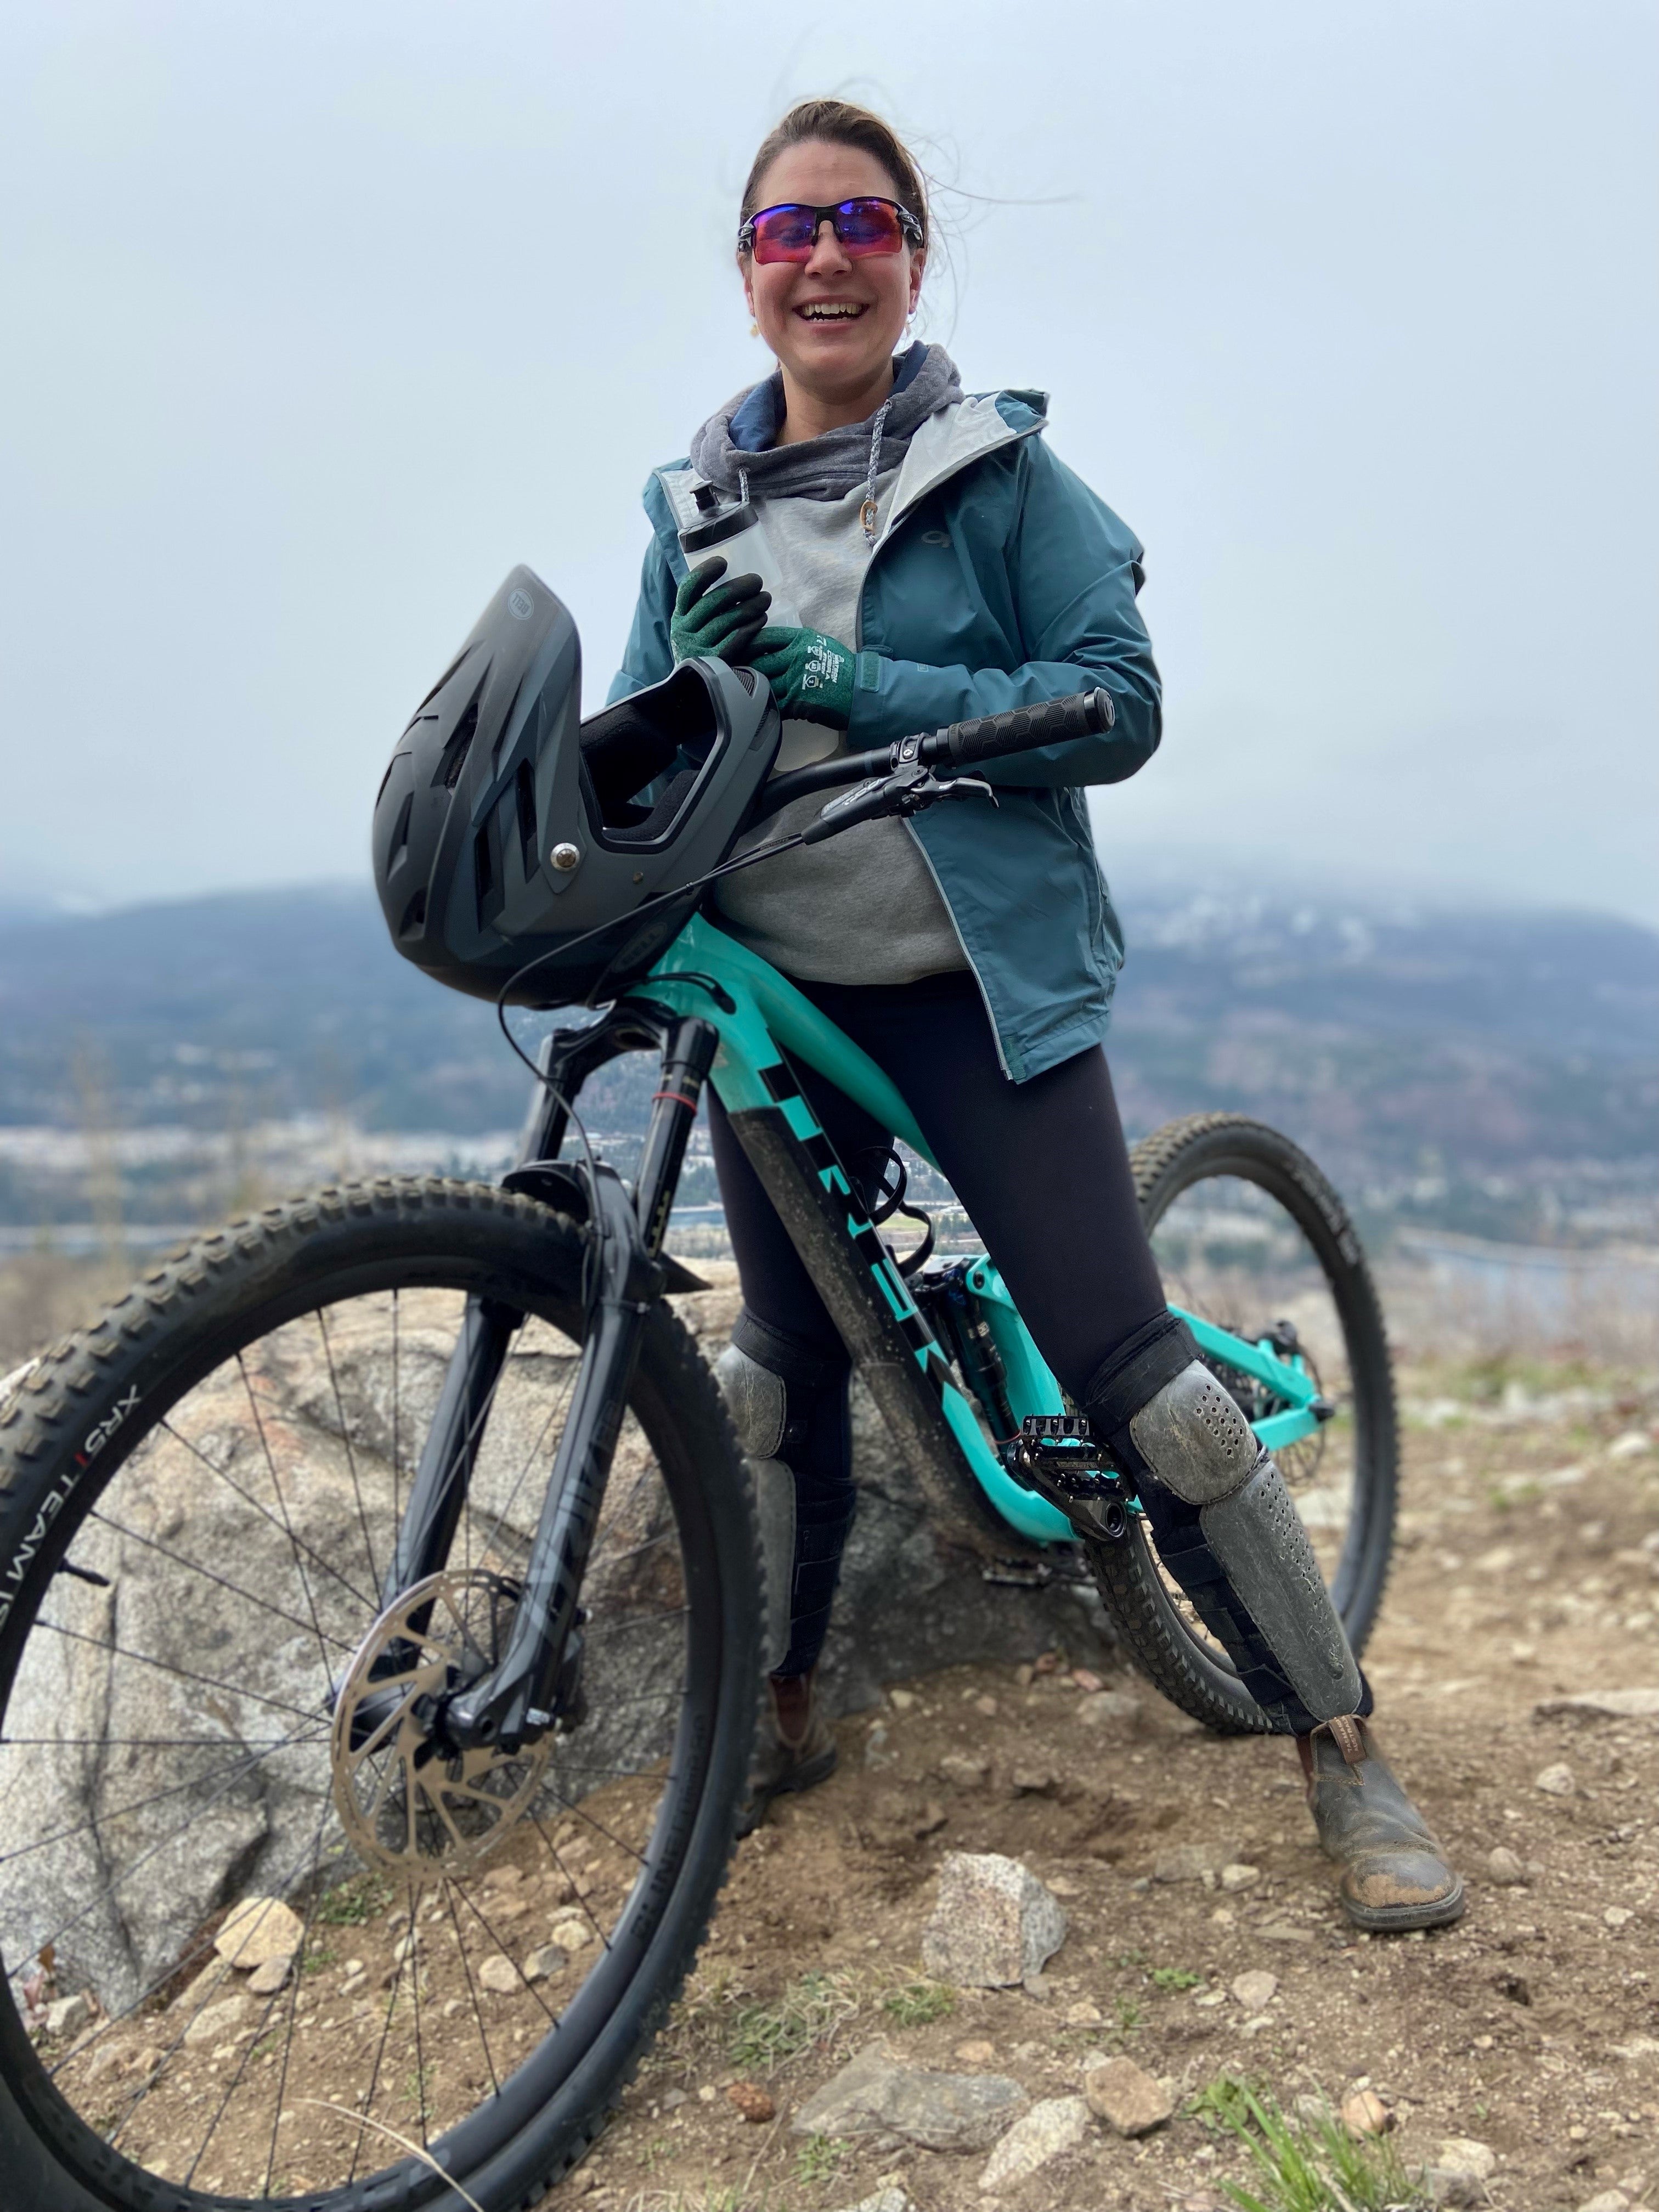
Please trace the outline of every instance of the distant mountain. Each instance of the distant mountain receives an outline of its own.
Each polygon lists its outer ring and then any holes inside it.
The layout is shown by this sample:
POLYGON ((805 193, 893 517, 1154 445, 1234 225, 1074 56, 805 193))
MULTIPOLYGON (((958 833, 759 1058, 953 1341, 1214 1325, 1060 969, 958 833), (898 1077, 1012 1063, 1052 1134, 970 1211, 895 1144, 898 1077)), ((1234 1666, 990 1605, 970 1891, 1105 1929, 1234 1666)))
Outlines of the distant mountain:
MULTIPOLYGON (((1578 1212, 1601 1205, 1604 1228, 1659 1178, 1659 933, 1616 919, 1575 914, 1453 911, 1277 891, 1190 891, 1132 879, 1120 895, 1129 945, 1110 1052, 1131 1133, 1180 1113, 1224 1106, 1276 1121, 1377 1204, 1497 1233, 1537 1206, 1539 1162, 1570 1174, 1578 1212)), ((93 917, 0 918, 0 1127, 182 1127, 204 1132, 322 1113, 378 1131, 448 1131, 461 1138, 516 1125, 528 1080, 497 1034, 492 1009, 435 987, 392 952, 373 897, 354 887, 222 895, 93 917)), ((652 1087, 644 1066, 623 1061, 587 1097, 595 1126, 615 1133, 640 1126, 652 1087)))

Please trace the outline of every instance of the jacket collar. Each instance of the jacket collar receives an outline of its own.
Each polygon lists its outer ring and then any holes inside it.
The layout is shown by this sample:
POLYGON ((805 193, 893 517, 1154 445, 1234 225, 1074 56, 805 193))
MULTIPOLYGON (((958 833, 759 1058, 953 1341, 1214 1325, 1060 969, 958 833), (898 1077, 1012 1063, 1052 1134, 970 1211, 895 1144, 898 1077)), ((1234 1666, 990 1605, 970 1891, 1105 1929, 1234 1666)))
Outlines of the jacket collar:
MULTIPOLYGON (((934 415, 915 433, 901 467, 889 512, 874 550, 878 552, 900 523, 925 498, 986 454, 1042 431, 1047 425, 1048 395, 1038 391, 1012 389, 969 396, 934 415)), ((675 540, 670 556, 674 574, 684 574, 685 565, 677 534, 702 519, 694 495, 706 479, 685 459, 655 469, 645 495, 647 509, 675 540), (653 492, 659 488, 667 512, 658 520, 653 492)))

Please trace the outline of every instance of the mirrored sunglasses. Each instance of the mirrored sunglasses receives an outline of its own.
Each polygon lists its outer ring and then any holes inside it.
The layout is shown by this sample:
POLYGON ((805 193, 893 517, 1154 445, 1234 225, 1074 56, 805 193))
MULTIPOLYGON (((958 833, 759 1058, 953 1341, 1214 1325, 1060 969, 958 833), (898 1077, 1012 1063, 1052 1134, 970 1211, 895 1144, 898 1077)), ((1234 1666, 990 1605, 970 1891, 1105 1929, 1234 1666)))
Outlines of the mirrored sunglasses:
POLYGON ((809 261, 823 222, 830 222, 844 252, 851 258, 897 253, 905 242, 920 248, 924 236, 918 219, 899 203, 884 198, 860 197, 826 207, 783 203, 755 212, 741 227, 737 242, 739 253, 751 253, 757 264, 809 261))

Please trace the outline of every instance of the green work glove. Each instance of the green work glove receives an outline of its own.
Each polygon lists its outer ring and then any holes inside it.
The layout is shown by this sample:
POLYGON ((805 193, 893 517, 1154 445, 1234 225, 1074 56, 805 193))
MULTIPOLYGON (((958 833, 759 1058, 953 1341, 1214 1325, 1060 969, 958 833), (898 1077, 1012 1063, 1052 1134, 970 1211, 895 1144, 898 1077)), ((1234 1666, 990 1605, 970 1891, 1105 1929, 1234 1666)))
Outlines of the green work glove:
POLYGON ((695 658, 716 657, 735 664, 744 659, 762 632, 771 602, 758 574, 749 574, 725 580, 727 563, 718 555, 691 571, 678 586, 670 627, 670 639, 675 664, 695 658))
POLYGON ((842 731, 848 726, 854 696, 854 654, 842 642, 811 628, 763 628, 746 656, 750 664, 767 678, 781 714, 786 718, 810 720, 842 731))

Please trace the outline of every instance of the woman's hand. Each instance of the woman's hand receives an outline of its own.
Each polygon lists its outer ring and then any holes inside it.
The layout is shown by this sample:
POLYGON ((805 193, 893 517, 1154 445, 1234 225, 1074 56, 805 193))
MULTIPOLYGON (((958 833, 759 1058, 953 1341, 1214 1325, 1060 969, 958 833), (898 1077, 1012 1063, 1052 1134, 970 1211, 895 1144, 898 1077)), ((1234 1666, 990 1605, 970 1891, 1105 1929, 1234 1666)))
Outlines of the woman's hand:
POLYGON ((727 568, 724 557, 717 556, 690 572, 679 585, 670 623, 670 640, 675 664, 701 657, 720 658, 734 665, 745 659, 762 635, 771 602, 758 574, 748 574, 722 581, 727 568))
POLYGON ((850 719, 854 690, 854 656, 849 647, 811 628, 764 628, 744 658, 769 680, 776 704, 784 718, 813 721, 837 730, 846 730, 850 719))

